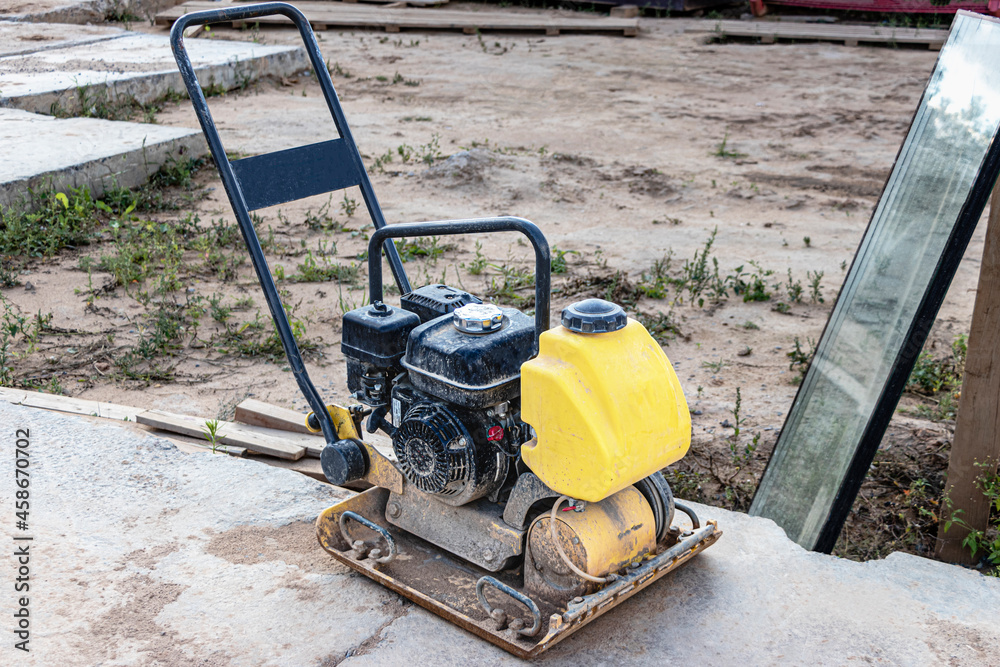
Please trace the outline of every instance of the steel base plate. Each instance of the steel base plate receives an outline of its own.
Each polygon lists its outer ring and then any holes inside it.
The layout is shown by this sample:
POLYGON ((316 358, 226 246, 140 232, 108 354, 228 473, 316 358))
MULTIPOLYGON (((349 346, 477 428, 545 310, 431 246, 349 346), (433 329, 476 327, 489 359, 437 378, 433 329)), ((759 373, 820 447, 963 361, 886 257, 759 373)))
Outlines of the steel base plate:
MULTIPOLYGON (((560 608, 536 599, 542 618, 541 629, 535 637, 526 637, 510 629, 500 630, 479 603, 476 592, 477 583, 481 577, 489 575, 518 591, 522 591, 522 576, 518 573, 489 573, 387 523, 384 510, 389 496, 388 490, 374 487, 322 512, 316 522, 319 543, 338 561, 410 599, 417 604, 521 658, 531 658, 541 653, 660 578, 671 572, 714 543, 722 534, 713 522, 683 534, 677 543, 658 545, 657 553, 637 567, 630 568, 616 580, 596 592, 560 608), (366 553, 376 547, 383 555, 387 553, 385 539, 359 522, 344 521, 351 542, 365 542, 365 547, 353 548, 341 535, 340 518, 345 511, 355 512, 387 531, 395 542, 398 554, 388 563, 379 563, 366 553)), ((493 607, 503 607, 510 618, 524 618, 526 627, 532 626, 530 616, 518 603, 493 591, 490 596, 493 607)))

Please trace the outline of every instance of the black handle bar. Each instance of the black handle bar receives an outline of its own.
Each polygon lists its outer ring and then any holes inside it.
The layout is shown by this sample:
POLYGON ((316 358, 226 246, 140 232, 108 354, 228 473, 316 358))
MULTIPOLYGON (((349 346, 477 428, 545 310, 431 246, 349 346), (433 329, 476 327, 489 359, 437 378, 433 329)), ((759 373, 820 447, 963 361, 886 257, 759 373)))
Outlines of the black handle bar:
POLYGON ((538 337, 549 328, 551 277, 551 261, 549 245, 543 234, 535 224, 524 218, 504 217, 396 224, 379 229, 371 236, 368 250, 370 303, 383 301, 383 291, 381 261, 382 247, 386 239, 408 237, 515 231, 522 233, 530 240, 534 248, 536 262, 535 285, 535 327, 536 333, 535 352, 538 353, 538 337))

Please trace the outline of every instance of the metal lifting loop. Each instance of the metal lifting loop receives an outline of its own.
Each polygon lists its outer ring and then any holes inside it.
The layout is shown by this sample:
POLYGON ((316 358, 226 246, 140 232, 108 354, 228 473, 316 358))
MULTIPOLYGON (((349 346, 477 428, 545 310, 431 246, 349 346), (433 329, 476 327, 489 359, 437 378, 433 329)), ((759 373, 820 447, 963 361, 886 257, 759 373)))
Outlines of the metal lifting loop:
POLYGON ((380 535, 387 543, 389 551, 387 555, 375 559, 378 564, 386 564, 392 561, 397 554, 397 548, 394 540, 386 529, 378 525, 364 517, 352 511, 344 511, 339 518, 339 523, 341 534, 347 543, 351 545, 352 541, 346 531, 346 520, 351 519, 361 524, 380 535))
POLYGON ((529 628, 518 628, 517 633, 529 637, 534 637, 538 632, 541 626, 541 613, 536 603, 528 597, 503 583, 491 576, 483 576, 477 581, 476 592, 479 602, 488 615, 495 618, 494 613, 501 610, 494 609, 487 600, 484 593, 485 586, 489 585, 525 606, 532 615, 533 623, 529 628))
POLYGON ((688 516, 692 520, 693 528, 695 531, 701 527, 700 521, 694 510, 680 502, 674 501, 675 508, 688 516))

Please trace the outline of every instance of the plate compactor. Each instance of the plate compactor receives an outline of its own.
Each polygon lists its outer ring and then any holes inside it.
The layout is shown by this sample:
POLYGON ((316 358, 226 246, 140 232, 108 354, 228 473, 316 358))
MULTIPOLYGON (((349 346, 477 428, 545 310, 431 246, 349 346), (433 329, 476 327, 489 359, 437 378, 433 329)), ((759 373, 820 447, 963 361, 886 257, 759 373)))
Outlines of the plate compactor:
POLYGON ((307 19, 290 4, 268 3, 187 14, 174 24, 171 35, 175 56, 235 213, 294 376, 312 409, 306 424, 326 437, 320 463, 333 485, 364 481, 372 487, 324 511, 316 521, 319 542, 334 558, 439 615, 521 657, 535 656, 709 547, 722 535, 713 521, 702 525, 692 510, 675 501, 660 470, 682 458, 690 446, 691 418, 679 381, 664 352, 647 331, 615 304, 590 298, 563 309, 560 326, 549 328, 550 258, 547 240, 533 223, 514 217, 386 225, 307 19), (375 227, 368 246, 370 304, 344 314, 341 349, 346 360, 348 387, 357 404, 326 406, 308 376, 248 212, 352 186, 359 186, 375 227), (248 20, 281 13, 297 25, 340 137, 335 140, 233 161, 227 157, 182 41, 187 26, 248 20), (511 232, 523 233, 533 245, 536 263, 534 316, 490 304, 463 290, 439 284, 411 289, 392 239, 418 236, 511 232), (383 249, 401 295, 399 306, 384 303, 382 280, 383 249), (675 524, 675 509, 689 518, 675 524))

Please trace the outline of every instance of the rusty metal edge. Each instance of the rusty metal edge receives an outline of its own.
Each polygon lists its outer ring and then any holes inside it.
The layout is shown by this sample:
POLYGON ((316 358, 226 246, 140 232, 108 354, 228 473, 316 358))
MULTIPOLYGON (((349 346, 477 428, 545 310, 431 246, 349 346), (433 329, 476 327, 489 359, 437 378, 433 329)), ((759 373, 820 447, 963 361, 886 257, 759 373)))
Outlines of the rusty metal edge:
MULTIPOLYGON (((631 588, 611 597, 611 602, 595 609, 565 626, 559 613, 550 616, 548 634, 529 650, 509 641, 503 636, 479 625, 471 618, 404 584, 369 565, 370 561, 356 561, 323 541, 322 534, 329 531, 330 522, 336 523, 338 514, 353 508, 355 504, 364 504, 368 497, 358 503, 360 497, 385 490, 375 487, 329 508, 323 511, 316 519, 317 537, 321 546, 337 560, 352 569, 403 595, 425 609, 494 644, 521 659, 532 659, 658 580, 677 569, 716 542, 722 534, 713 520, 706 525, 713 529, 705 538, 688 551, 672 559, 670 564, 631 588)), ((590 596, 599 599, 600 592, 590 596)))
POLYGON ((332 522, 336 525, 338 513, 352 509, 357 499, 366 494, 383 490, 376 487, 342 502, 323 511, 316 519, 317 535, 321 546, 337 560, 352 569, 403 595, 420 606, 452 622, 466 630, 500 647, 519 658, 528 659, 537 654, 534 647, 529 651, 477 625, 473 619, 450 607, 443 605, 432 598, 367 565, 370 561, 356 561, 323 542, 321 535, 332 522))
MULTIPOLYGON (((581 617, 570 621, 569 625, 562 625, 562 618, 558 615, 550 616, 549 632, 532 651, 532 655, 538 654, 573 634, 578 630, 639 592, 680 567, 713 544, 721 537, 722 531, 718 530, 716 522, 710 520, 705 527, 712 526, 712 531, 691 549, 673 559, 671 563, 626 591, 610 596, 611 602, 598 607, 581 617)), ((588 596, 599 600, 603 591, 588 596)))

